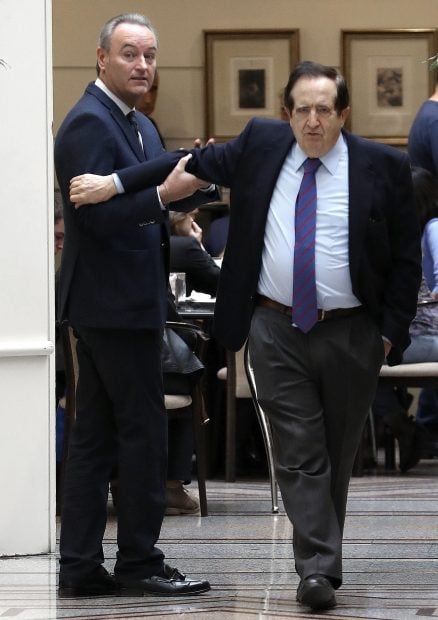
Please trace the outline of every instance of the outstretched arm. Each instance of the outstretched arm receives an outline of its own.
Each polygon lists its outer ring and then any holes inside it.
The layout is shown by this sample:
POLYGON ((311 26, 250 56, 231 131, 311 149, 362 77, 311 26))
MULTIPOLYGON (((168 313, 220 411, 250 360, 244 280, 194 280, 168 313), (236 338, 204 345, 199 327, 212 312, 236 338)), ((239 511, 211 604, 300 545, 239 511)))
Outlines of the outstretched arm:
MULTIPOLYGON (((191 153, 183 157, 181 152, 180 158, 173 170, 163 179, 161 162, 164 156, 150 162, 145 162, 134 167, 141 180, 141 184, 143 188, 157 185, 160 198, 163 204, 168 204, 189 197, 198 190, 210 186, 185 170, 186 163, 191 157, 191 153)), ((92 174, 84 174, 72 178, 70 182, 70 199, 77 208, 85 204, 94 204, 108 200, 119 193, 114 178, 114 174, 104 176, 92 174)), ((176 161, 175 157, 166 156, 166 167, 169 161, 176 161)))

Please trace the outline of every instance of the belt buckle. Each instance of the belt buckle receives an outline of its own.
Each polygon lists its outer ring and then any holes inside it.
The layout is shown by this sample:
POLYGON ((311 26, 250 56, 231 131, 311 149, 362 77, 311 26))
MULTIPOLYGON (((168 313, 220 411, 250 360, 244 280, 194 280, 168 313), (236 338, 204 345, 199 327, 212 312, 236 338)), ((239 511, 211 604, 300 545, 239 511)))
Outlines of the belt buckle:
POLYGON ((325 318, 325 310, 323 309, 320 310, 321 314, 321 317, 318 317, 318 322, 323 322, 325 318))

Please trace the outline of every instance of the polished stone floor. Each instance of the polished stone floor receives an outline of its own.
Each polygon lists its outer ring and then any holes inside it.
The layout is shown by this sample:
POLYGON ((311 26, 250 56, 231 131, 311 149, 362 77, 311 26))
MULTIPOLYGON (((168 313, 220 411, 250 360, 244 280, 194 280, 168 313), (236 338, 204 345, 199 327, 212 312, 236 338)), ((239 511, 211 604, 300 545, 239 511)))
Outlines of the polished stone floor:
MULTIPOLYGON (((352 480, 345 534, 344 557, 345 583, 337 595, 338 607, 319 616, 300 607, 294 600, 298 580, 293 568, 290 525, 282 509, 278 515, 271 515, 268 482, 249 479, 227 484, 221 481, 208 481, 209 516, 205 518, 194 516, 165 517, 160 544, 170 563, 189 575, 208 578, 212 585, 211 593, 186 599, 138 598, 56 599, 57 564, 55 556, 26 557, 0 560, 0 619, 49 620, 56 618, 110 620, 154 618, 183 618, 201 620, 310 618, 327 617, 333 619, 376 619, 399 620, 438 617, 438 459, 422 462, 406 475, 385 475, 381 472, 352 480)), ((106 566, 111 570, 115 556, 115 518, 109 506, 110 517, 105 539, 106 566)))

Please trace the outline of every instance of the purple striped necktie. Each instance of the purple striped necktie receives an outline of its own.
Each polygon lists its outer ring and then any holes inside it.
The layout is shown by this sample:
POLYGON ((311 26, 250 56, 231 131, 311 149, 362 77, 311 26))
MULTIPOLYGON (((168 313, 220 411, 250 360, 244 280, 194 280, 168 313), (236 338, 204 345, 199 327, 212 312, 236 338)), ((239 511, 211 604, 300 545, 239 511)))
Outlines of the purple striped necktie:
POLYGON ((317 199, 316 190, 315 174, 321 164, 320 160, 316 158, 307 158, 304 163, 304 172, 297 198, 295 212, 295 244, 294 255, 292 321, 302 332, 307 333, 318 320, 315 274, 315 246, 316 212, 317 199))

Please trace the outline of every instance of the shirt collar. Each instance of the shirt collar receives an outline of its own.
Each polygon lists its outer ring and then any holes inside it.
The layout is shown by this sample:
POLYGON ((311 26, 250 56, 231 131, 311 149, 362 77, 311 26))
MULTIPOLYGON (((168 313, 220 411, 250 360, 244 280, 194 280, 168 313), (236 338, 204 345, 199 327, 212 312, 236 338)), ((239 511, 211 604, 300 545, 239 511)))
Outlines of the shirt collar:
MULTIPOLYGON (((339 136, 337 141, 330 151, 323 156, 319 158, 327 170, 332 174, 334 174, 340 160, 348 151, 347 145, 343 134, 341 133, 339 136)), ((301 148, 297 142, 295 142, 292 148, 292 162, 294 170, 298 171, 308 157, 301 148)))
POLYGON ((95 85, 103 91, 121 110, 125 116, 135 108, 131 108, 120 99, 110 90, 100 78, 96 78, 95 85))

